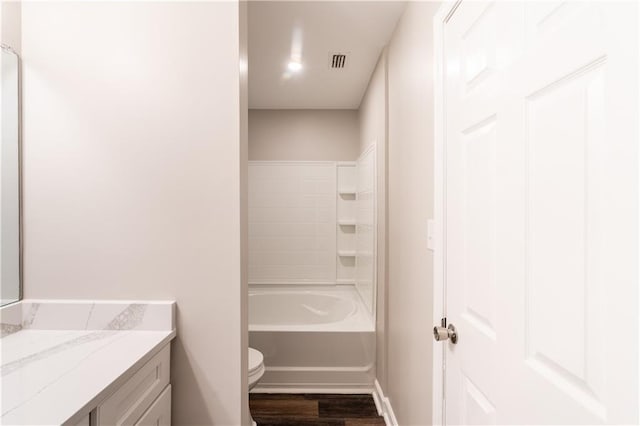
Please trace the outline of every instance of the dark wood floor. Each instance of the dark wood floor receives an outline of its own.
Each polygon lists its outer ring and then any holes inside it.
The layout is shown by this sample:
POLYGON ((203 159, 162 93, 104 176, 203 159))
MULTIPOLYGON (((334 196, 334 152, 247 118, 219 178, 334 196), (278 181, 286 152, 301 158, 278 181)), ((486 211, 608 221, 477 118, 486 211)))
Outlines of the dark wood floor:
POLYGON ((308 394, 250 394, 250 408, 252 416, 259 426, 385 426, 383 418, 378 415, 374 402, 371 395, 308 394))

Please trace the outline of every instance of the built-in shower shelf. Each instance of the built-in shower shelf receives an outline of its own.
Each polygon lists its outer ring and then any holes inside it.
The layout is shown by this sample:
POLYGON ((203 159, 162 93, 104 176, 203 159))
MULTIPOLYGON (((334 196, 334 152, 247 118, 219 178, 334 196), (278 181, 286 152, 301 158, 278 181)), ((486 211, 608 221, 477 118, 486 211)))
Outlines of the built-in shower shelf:
POLYGON ((336 251, 337 255, 336 270, 336 277, 338 282, 345 283, 354 283, 356 266, 356 217, 357 213, 356 209, 357 203, 357 171, 355 162, 339 162, 337 165, 337 176, 336 189, 337 195, 336 204, 337 208, 336 217, 336 251))

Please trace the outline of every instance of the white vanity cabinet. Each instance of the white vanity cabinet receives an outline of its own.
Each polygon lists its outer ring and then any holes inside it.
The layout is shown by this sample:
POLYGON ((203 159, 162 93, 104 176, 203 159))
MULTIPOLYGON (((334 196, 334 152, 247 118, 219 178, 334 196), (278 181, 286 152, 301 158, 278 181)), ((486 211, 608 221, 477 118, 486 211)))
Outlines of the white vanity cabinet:
POLYGON ((3 391, 0 425, 130 426, 141 425, 171 425, 170 344, 176 336, 175 319, 175 301, 38 301, 24 300, 0 309, 3 324, 13 325, 14 331, 2 337, 0 343, 2 347, 0 387, 3 391))
POLYGON ((171 423, 171 385, 169 384, 157 399, 152 404, 138 421, 135 425, 142 426, 169 426, 171 423))
POLYGON ((85 415, 80 421, 76 422, 74 426, 91 426, 91 419, 92 413, 85 415))
POLYGON ((167 344, 153 357, 130 377, 114 392, 101 403, 97 407, 91 419, 91 425, 105 426, 120 425, 124 426, 145 425, 171 425, 171 387, 169 382, 170 378, 170 346, 167 344))

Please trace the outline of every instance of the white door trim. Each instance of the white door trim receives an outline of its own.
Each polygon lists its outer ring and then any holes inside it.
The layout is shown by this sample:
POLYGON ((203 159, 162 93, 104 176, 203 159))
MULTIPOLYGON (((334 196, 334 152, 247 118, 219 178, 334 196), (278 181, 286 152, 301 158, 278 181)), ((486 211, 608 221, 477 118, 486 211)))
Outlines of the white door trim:
MULTIPOLYGON (((638 253, 638 268, 639 272, 638 275, 640 278, 640 250, 638 253)), ((640 6, 637 9, 637 22, 640 23, 640 6)), ((640 193, 640 172, 635 176, 639 183, 638 188, 640 193)), ((636 99, 640 99, 640 83, 637 88, 637 92, 638 98, 636 99)), ((640 241, 640 225, 637 231, 638 233, 638 241, 640 241)), ((640 135, 640 119, 638 122, 638 135, 640 135)), ((640 42, 638 45, 638 56, 640 59, 640 42)), ((640 150, 638 150, 638 164, 640 164, 640 150)), ((640 306, 640 291, 638 294, 638 306, 640 306)), ((640 367, 638 370, 638 379, 640 384, 640 367)), ((640 343, 640 327, 638 327, 638 331, 639 341, 640 343)), ((640 391, 638 397, 638 406, 640 406, 640 391)), ((640 315, 638 315, 638 321, 640 325, 640 315)), ((639 219, 640 222, 640 216, 639 219)))
MULTIPOLYGON (((444 57, 444 27, 460 4, 462 0, 445 0, 434 17, 434 117, 434 216, 435 222, 433 300, 433 325, 439 325, 441 318, 446 316, 446 289, 444 283, 445 248, 444 227, 445 190, 446 186, 445 175, 445 167, 446 151, 444 141, 444 74, 443 69, 444 57)), ((432 425, 445 425, 444 410, 444 352, 445 346, 440 344, 433 344, 433 381, 432 404, 432 425)))

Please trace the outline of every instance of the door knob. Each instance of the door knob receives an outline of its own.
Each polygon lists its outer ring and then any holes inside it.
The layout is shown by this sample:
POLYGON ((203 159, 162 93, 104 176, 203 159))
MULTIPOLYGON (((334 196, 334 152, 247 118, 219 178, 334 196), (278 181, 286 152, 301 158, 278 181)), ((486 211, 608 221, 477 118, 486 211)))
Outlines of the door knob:
POLYGON ((434 326, 433 330, 434 339, 437 341, 443 341, 449 339, 451 340, 451 343, 456 344, 458 339, 457 333, 454 325, 450 323, 447 327, 441 326, 434 326))

